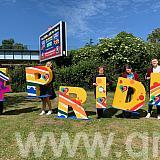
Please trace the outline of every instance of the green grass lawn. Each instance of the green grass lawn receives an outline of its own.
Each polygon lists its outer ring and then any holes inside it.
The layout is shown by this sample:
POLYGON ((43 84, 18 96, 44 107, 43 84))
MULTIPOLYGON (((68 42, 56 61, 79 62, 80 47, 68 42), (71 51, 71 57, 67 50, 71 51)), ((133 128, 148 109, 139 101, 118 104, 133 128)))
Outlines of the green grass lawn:
MULTIPOLYGON (((4 115, 0 115, 0 160, 19 160, 23 159, 21 155, 19 149, 15 134, 20 133, 23 143, 27 141, 28 135, 32 132, 34 133, 38 144, 44 132, 53 133, 57 144, 59 144, 62 133, 68 133, 71 143, 73 143, 75 136, 80 132, 85 134, 88 136, 90 145, 92 145, 94 136, 96 132, 99 132, 102 136, 104 144, 106 144, 108 138, 111 133, 114 133, 114 137, 111 146, 111 148, 107 157, 103 157, 98 146, 95 151, 95 156, 92 157, 88 156, 86 149, 84 146, 84 141, 80 139, 79 145, 74 156, 69 158, 68 153, 65 147, 60 157, 56 157, 54 152, 48 140, 46 141, 44 149, 40 158, 36 158, 32 149, 31 149, 28 157, 24 159, 30 160, 31 159, 47 159, 83 159, 120 159, 124 160, 135 159, 145 159, 144 154, 143 157, 130 156, 126 148, 126 141, 129 136, 133 133, 137 132, 141 135, 145 133, 148 135, 148 159, 157 159, 153 157, 153 133, 160 133, 160 122, 156 118, 146 119, 143 117, 146 115, 147 105, 140 110, 140 119, 134 118, 127 119, 125 118, 116 118, 123 112, 110 108, 109 109, 109 115, 107 112, 108 118, 96 119, 95 100, 92 92, 88 92, 88 97, 87 102, 83 105, 90 119, 85 121, 84 120, 62 119, 56 118, 57 114, 56 112, 57 108, 57 100, 53 101, 54 114, 47 116, 39 116, 41 104, 41 100, 30 99, 26 99, 27 93, 11 93, 6 95, 5 107, 6 107, 4 115)), ((132 145, 133 151, 136 152, 141 151, 143 142, 139 137, 133 139, 132 145)), ((108 105, 112 104, 113 97, 113 93, 109 93, 108 105)))

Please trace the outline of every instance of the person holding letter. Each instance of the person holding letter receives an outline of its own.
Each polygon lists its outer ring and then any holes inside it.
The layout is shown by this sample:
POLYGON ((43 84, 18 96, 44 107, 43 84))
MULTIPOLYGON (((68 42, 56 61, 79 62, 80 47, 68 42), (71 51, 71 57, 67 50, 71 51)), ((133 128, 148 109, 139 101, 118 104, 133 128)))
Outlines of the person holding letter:
MULTIPOLYGON (((154 58, 151 60, 151 67, 147 69, 147 71, 145 79, 148 80, 149 80, 149 89, 150 87, 150 79, 151 73, 160 73, 160 66, 158 64, 158 59, 154 58)), ((150 118, 151 116, 151 114, 153 106, 152 104, 148 104, 148 112, 146 118, 150 118)), ((157 106, 157 118, 160 119, 160 106, 157 106)), ((150 98, 150 93, 149 96, 150 98)))
MULTIPOLYGON (((134 79, 132 80, 140 81, 139 76, 136 72, 133 72, 133 70, 131 66, 127 65, 125 68, 125 71, 122 75, 123 78, 134 79)), ((126 100, 126 102, 130 102, 132 98, 132 96, 134 92, 133 88, 129 87, 128 90, 126 100)))
MULTIPOLYGON (((107 94, 107 85, 108 87, 111 83, 111 80, 107 77, 106 77, 105 72, 105 68, 101 66, 102 67, 98 67, 98 74, 94 76, 93 81, 94 90, 94 94, 95 98, 97 98, 96 95, 96 88, 98 85, 96 81, 97 76, 98 77, 103 77, 101 78, 105 77, 107 79, 105 80, 106 82, 106 86, 104 90, 105 90, 106 96, 107 94)), ((104 108, 97 108, 97 119, 99 119, 103 117, 103 114, 104 108)), ((105 100, 106 102, 106 99, 105 100)))
POLYGON ((50 67, 52 71, 53 75, 53 79, 52 80, 49 84, 45 85, 41 85, 40 88, 40 94, 41 96, 46 95, 50 95, 47 97, 41 98, 42 100, 42 110, 40 114, 40 115, 44 115, 45 113, 46 105, 48 105, 49 110, 47 114, 45 115, 49 115, 53 113, 52 112, 51 101, 49 100, 56 98, 56 94, 53 87, 53 82, 55 82, 55 75, 53 71, 53 65, 51 61, 50 61, 46 63, 46 67, 50 67))

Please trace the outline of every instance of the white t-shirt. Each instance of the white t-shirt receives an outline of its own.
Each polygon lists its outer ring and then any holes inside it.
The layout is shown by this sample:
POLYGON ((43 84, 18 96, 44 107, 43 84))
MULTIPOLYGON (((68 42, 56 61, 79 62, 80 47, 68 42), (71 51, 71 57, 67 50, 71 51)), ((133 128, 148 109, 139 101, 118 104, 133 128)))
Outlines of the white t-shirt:
POLYGON ((160 73, 160 66, 155 67, 157 68, 153 68, 153 73, 160 73))

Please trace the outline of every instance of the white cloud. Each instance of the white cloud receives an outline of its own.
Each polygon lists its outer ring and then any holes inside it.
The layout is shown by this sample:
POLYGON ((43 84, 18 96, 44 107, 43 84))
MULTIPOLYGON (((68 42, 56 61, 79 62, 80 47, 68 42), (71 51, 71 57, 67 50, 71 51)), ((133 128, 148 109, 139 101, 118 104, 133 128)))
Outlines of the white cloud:
POLYGON ((104 23, 106 23, 106 29, 105 27, 103 31, 100 31, 104 33, 112 31, 111 32, 111 34, 114 34, 114 29, 116 33, 117 28, 116 24, 119 23, 123 23, 126 17, 127 18, 131 13, 135 13, 137 14, 141 12, 158 12, 160 8, 160 2, 157 1, 159 0, 97 0, 68 0, 70 1, 62 0, 61 1, 55 0, 29 0, 36 3, 40 8, 43 11, 47 14, 51 16, 57 16, 61 21, 61 19, 67 21, 68 27, 68 31, 70 35, 85 36, 83 35, 91 33, 90 34, 95 33, 95 31, 90 23, 90 22, 94 22, 94 19, 99 16, 100 18, 104 17, 104 23), (110 25, 111 23, 115 23, 115 27, 110 28, 112 27, 110 25))
POLYGON ((16 0, 1 0, 0 3, 0 5, 11 5, 16 3, 16 0))
POLYGON ((102 13, 105 9, 106 8, 106 4, 104 0, 97 1, 94 0, 90 1, 86 1, 86 2, 81 4, 78 8, 76 7, 69 11, 71 12, 65 15, 67 20, 69 20, 69 24, 71 28, 70 31, 73 35, 74 34, 77 32, 77 29, 79 33, 83 33, 83 34, 87 32, 91 32, 91 29, 89 27, 89 19, 90 19, 97 15, 102 13))
POLYGON ((160 10, 160 2, 155 2, 157 3, 153 3, 151 7, 151 9, 154 11, 152 12, 156 12, 160 10))
MULTIPOLYGON (((48 15, 53 16, 53 15, 58 17, 67 21, 68 26, 68 30, 70 34, 75 35, 75 33, 79 32, 79 34, 83 34, 83 35, 88 32, 92 32, 91 31, 88 24, 88 20, 99 14, 101 14, 105 11, 107 3, 106 5, 105 0, 100 0, 98 1, 94 0, 76 1, 72 1, 72 0, 66 3, 61 2, 61 3, 57 1, 52 1, 48 0, 46 1, 37 1, 39 7, 43 10, 45 10, 42 8, 46 8, 48 9, 43 12, 46 12, 48 15), (57 4, 59 5, 56 5, 57 4)), ((35 1, 37 0, 33 0, 31 1, 35 1)))

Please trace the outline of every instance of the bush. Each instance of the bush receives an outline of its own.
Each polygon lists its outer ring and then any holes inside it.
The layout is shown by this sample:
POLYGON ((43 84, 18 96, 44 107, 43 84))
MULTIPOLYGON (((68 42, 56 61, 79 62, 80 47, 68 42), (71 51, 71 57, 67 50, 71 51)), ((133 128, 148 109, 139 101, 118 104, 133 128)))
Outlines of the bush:
POLYGON ((11 82, 12 93, 13 92, 22 92, 26 91, 26 81, 25 66, 13 66, 15 67, 10 67, 9 71, 9 75, 12 81, 11 82))
MULTIPOLYGON (((81 48, 76 50, 70 51, 67 57, 56 58, 53 62, 54 62, 55 71, 56 75, 56 80, 55 84, 57 90, 60 85, 83 87, 86 89, 91 89, 94 87, 92 86, 93 78, 96 73, 96 68, 100 66, 106 66, 106 74, 113 82, 113 86, 109 88, 114 91, 119 76, 121 75, 124 70, 124 65, 128 64, 132 66, 137 73, 139 74, 142 81, 146 86, 146 82, 144 79, 147 67, 149 67, 151 58, 155 57, 159 57, 160 53, 160 46, 157 44, 153 44, 142 40, 129 33, 121 32, 114 38, 105 38, 101 39, 97 45, 92 46, 92 45, 81 48)), ((10 71, 10 73, 12 80, 12 89, 16 92, 21 91, 25 91, 26 89, 25 71, 25 67, 15 67, 15 69, 10 71)))
POLYGON ((77 64, 75 64, 73 65, 68 67, 64 67, 57 70, 56 73, 56 79, 58 83, 59 81, 59 85, 76 86, 82 87, 86 89, 90 89, 92 88, 93 78, 94 77, 96 73, 96 69, 100 64, 95 61, 81 61, 77 64))

